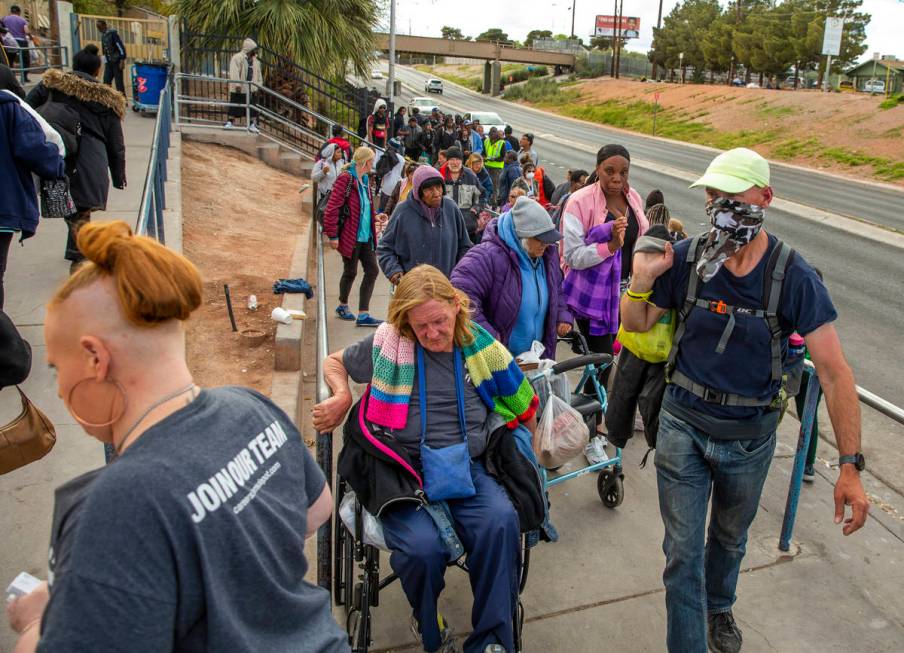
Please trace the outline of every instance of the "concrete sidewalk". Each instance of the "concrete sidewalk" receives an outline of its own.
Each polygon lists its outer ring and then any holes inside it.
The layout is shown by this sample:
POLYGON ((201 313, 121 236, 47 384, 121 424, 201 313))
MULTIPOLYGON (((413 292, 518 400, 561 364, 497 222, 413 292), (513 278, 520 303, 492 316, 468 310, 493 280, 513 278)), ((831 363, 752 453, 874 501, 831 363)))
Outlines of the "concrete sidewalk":
MULTIPOLYGON (((891 503, 892 493, 866 473, 863 481, 875 500, 865 528, 848 538, 833 523, 833 483, 838 473, 825 462, 837 459, 837 451, 821 441, 816 482, 803 487, 791 553, 785 555, 777 549, 799 424, 790 416, 781 424, 779 443, 744 558, 734 613, 743 632, 745 652, 904 651, 904 529, 898 515, 883 512, 878 503, 891 503)), ((595 475, 587 475, 555 487, 550 492, 552 518, 562 538, 555 544, 542 543, 533 550, 527 587, 522 598, 525 609, 524 651, 559 651, 595 653, 604 650, 665 651, 665 604, 661 578, 664 562, 655 470, 651 458, 645 470, 638 467, 646 448, 640 433, 625 451, 625 500, 614 511, 603 506, 597 494, 595 475)), ((374 651, 418 650, 408 626, 409 607, 398 582, 382 591, 380 605, 374 612, 374 651)), ((339 255, 327 248, 325 266, 329 344, 332 352, 365 337, 369 332, 334 317, 341 266, 339 255)), ((461 642, 470 630, 471 591, 465 574, 454 568, 448 570, 440 607, 461 642)), ((379 280, 371 308, 373 316, 384 317, 388 303, 388 282, 379 280)), ((357 283, 350 295, 350 309, 357 309, 357 283)), ((391 571, 385 553, 380 564, 384 575, 391 571)), ((335 610, 338 622, 345 624, 345 614, 341 608, 335 610)), ((579 459, 562 469, 578 468, 579 459)), ((560 350, 560 358, 571 354, 560 350)))
MULTIPOLYGON (((3 498, 0 513, 0 583, 4 587, 22 570, 41 578, 46 578, 48 548, 55 487, 104 463, 102 447, 98 441, 88 436, 69 414, 57 393, 55 375, 46 365, 43 332, 45 305, 56 288, 69 274, 69 262, 63 259, 67 231, 64 220, 42 220, 36 234, 22 245, 13 241, 4 283, 6 293, 5 310, 31 345, 33 354, 31 374, 22 387, 31 400, 51 419, 56 428, 57 441, 53 451, 42 460, 0 477, 0 494, 3 498)), ((154 128, 154 115, 144 116, 128 111, 123 125, 126 147, 128 185, 125 190, 110 189, 106 212, 94 213, 93 219, 99 221, 122 219, 134 226, 142 194, 154 128)), ((0 391, 0 423, 5 424, 21 411, 14 387, 0 391)), ((4 619, 0 632, 0 651, 10 651, 15 640, 4 619)))

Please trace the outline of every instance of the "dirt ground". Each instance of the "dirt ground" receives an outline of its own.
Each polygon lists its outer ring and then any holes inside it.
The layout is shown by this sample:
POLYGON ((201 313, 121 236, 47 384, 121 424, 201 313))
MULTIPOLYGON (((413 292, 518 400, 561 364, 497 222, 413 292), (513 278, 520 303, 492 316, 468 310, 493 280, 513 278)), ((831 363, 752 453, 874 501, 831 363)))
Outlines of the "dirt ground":
POLYGON ((183 211, 183 252, 200 270, 204 283, 204 302, 188 324, 187 343, 188 364, 200 386, 242 384, 269 395, 272 380, 276 323, 269 318, 272 309, 281 304, 282 296, 272 294, 272 282, 287 275, 298 235, 302 232, 305 219, 301 213, 300 179, 294 176, 274 169, 242 152, 221 146, 184 141, 182 153, 183 211), (264 343, 253 349, 244 344, 240 335, 231 331, 223 285, 228 283, 238 330, 257 329, 267 333, 264 343), (248 297, 256 294, 258 307, 254 313, 248 309, 248 297))
MULTIPOLYGON (((690 116, 692 120, 710 125, 716 130, 730 132, 741 130, 774 131, 778 134, 768 142, 754 147, 765 156, 773 156, 773 150, 789 140, 806 141, 813 138, 822 148, 837 148, 898 161, 904 160, 904 105, 885 110, 878 109, 883 96, 871 96, 864 93, 824 93, 814 90, 773 90, 738 88, 716 85, 688 85, 657 83, 643 83, 633 80, 615 80, 607 78, 587 81, 574 87, 585 96, 581 102, 597 102, 613 99, 623 101, 643 100, 652 103, 656 92, 660 93, 659 103, 663 108, 680 110, 690 116)), ((850 166, 807 156, 805 146, 797 156, 781 157, 794 163, 849 175, 854 174, 850 166)))

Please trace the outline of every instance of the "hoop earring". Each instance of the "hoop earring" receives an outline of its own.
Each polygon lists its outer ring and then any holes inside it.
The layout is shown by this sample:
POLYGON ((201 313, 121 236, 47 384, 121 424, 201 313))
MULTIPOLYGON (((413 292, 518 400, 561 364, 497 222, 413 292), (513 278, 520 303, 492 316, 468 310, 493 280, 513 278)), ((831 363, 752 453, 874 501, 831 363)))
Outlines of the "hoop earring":
POLYGON ((127 395, 124 387, 117 380, 105 380, 100 383, 108 383, 114 386, 122 396, 121 409, 118 414, 107 422, 99 423, 93 423, 86 420, 81 417, 76 413, 72 399, 74 392, 82 383, 89 382, 97 383, 91 378, 85 378, 73 385, 68 394, 67 399, 67 405, 72 416, 83 426, 91 428, 101 428, 109 426, 120 420, 125 413, 128 402, 127 395))

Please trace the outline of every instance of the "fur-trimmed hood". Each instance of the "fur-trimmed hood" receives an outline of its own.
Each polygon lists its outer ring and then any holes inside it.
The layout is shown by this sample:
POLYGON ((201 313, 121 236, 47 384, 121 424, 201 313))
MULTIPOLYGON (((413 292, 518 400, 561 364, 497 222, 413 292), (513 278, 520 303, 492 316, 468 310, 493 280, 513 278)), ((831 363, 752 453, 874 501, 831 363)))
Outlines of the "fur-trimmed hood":
POLYGON ((83 102, 97 104, 114 112, 120 119, 124 119, 127 100, 123 94, 106 85, 99 82, 87 75, 83 76, 78 73, 66 73, 57 69, 49 69, 44 73, 42 82, 47 89, 61 92, 83 102))

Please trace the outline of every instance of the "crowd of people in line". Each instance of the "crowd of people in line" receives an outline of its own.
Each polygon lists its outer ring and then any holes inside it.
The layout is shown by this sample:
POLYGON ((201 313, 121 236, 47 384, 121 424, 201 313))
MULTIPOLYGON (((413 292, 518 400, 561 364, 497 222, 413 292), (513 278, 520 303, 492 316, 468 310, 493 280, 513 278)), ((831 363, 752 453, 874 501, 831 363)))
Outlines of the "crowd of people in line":
MULTIPOLYGON (((324 433, 346 426, 338 469, 381 525, 391 564, 411 605, 411 627, 425 651, 458 651, 454 633, 437 608, 447 564, 465 554, 475 602, 465 653, 513 652, 523 533, 556 540, 544 492, 525 480, 537 466, 538 398, 515 358, 538 340, 555 359, 558 339, 577 328, 595 353, 620 353, 603 426, 618 446, 626 445, 638 409, 654 452, 664 539, 667 648, 676 653, 739 652, 743 637, 732 612, 741 560, 776 444, 776 429, 788 396, 792 353, 807 350, 822 383, 841 458, 835 492, 835 520, 847 535, 863 526, 869 506, 861 481, 859 401, 833 322, 838 316, 819 274, 804 258, 763 228, 773 196, 768 161, 742 147, 718 155, 693 186, 703 189, 709 232, 689 237, 655 190, 644 199, 630 183, 631 153, 618 143, 602 146, 593 171, 572 170, 558 186, 544 170, 531 133, 519 137, 438 113, 388 116, 384 103, 365 122, 373 147, 352 148, 340 127, 321 149, 313 174, 319 189, 317 212, 330 246, 343 258, 336 317, 373 330, 358 342, 329 356, 322 369, 333 396, 312 408, 313 427, 324 433), (370 315, 372 292, 381 272, 393 287, 385 322, 370 315), (650 357, 646 335, 664 332, 666 357, 650 357), (359 265, 363 268, 356 314, 348 303, 359 265), (368 386, 356 401, 349 380, 368 386)), ((0 234, 33 235, 38 213, 31 173, 52 181, 68 176, 74 208, 67 254, 78 264, 48 304, 44 330, 47 361, 56 371, 59 397, 87 434, 114 448, 112 463, 70 481, 56 491, 47 583, 9 603, 9 622, 20 636, 15 651, 349 650, 348 637, 331 616, 329 591, 305 581, 304 544, 332 514, 332 492, 291 419, 266 397, 244 388, 199 388, 185 361, 184 323, 202 302, 202 279, 190 261, 150 239, 133 235, 125 222, 90 223, 90 212, 105 206, 108 168, 115 186, 125 186, 120 94, 96 81, 102 60, 89 46, 74 57, 74 73, 49 71, 25 100, 0 92, 0 153, 15 179, 4 181, 0 234), (73 148, 64 125, 66 116, 77 116, 82 131, 73 148), (49 118, 29 108, 58 105, 49 118)), ((30 364, 29 347, 1 312, 2 349, 22 359, 4 369, 0 385, 17 384, 30 364)))
MULTIPOLYGON (((836 523, 851 504, 844 532, 854 532, 864 521, 868 506, 860 480, 858 400, 832 323, 837 315, 819 273, 798 254, 762 228, 772 196, 769 165, 759 154, 742 147, 717 156, 694 186, 705 189, 710 232, 690 238, 656 189, 644 197, 630 184, 631 153, 618 143, 599 148, 594 171, 571 170, 557 186, 543 168, 531 134, 516 138, 493 127, 484 139, 482 126, 436 111, 406 117, 404 106, 394 116, 397 135, 384 141, 392 164, 376 165, 394 188, 387 198, 381 179, 354 177, 354 163, 343 174, 359 183, 359 193, 337 197, 335 184, 322 214, 324 232, 345 263, 336 315, 353 320, 347 301, 358 258, 365 262, 357 325, 377 328, 375 333, 331 356, 324 375, 334 395, 314 409, 314 426, 327 432, 347 421, 400 448, 400 462, 422 474, 429 489, 431 451, 467 442, 473 491, 441 501, 467 553, 474 597, 473 632, 464 643, 464 651, 511 650, 512 609, 518 594, 512 580, 518 557, 518 501, 499 502, 500 475, 485 476, 499 398, 479 403, 465 383, 463 419, 455 420, 455 362, 469 363, 469 345, 486 337, 499 344, 503 368, 538 340, 549 359, 557 356, 557 339, 577 328, 592 352, 618 355, 617 364, 602 371, 600 382, 610 390, 602 431, 620 448, 632 437, 638 411, 655 460, 665 534, 668 650, 738 652, 743 640, 732 611, 739 568, 775 446, 776 429, 788 398, 798 392, 788 380, 803 366, 804 351, 820 368, 843 456, 836 505, 836 523), (394 287, 386 323, 369 315, 369 304, 377 267, 394 287), (348 380, 369 384, 365 398, 354 404, 348 380), (832 412, 833 404, 855 416, 852 420, 832 412), (651 356, 652 337, 660 351, 651 356), (357 200, 370 192, 369 204, 357 200)), ((444 566, 452 559, 442 546, 443 526, 412 505, 380 515, 393 565, 412 607, 412 627, 426 651, 455 651, 449 627, 436 610, 444 566)), ((347 470, 365 489, 379 484, 360 462, 347 470)), ((536 413, 531 409, 508 423, 536 434, 536 413)), ((364 145, 355 151, 353 161, 376 156, 364 145)), ((328 145, 323 158, 341 159, 328 145)), ((515 371, 510 388, 524 380, 515 371)), ((810 458, 804 479, 814 475, 810 458)))

